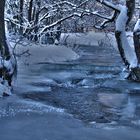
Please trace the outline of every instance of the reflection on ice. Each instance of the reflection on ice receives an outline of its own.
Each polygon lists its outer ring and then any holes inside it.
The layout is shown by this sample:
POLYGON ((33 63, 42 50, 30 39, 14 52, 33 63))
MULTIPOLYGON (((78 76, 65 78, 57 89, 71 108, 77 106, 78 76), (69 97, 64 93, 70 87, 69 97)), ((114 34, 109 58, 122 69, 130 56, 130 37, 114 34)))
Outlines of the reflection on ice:
POLYGON ((127 103, 124 109, 123 108, 122 116, 124 117, 125 115, 125 118, 134 118, 135 116, 136 106, 137 105, 133 103, 135 102, 132 102, 130 98, 129 98, 127 103))
POLYGON ((115 93, 100 93, 102 94, 98 94, 99 100, 99 102, 105 106, 112 108, 122 108, 127 102, 128 98, 127 94, 121 94, 117 93, 119 94, 115 93))

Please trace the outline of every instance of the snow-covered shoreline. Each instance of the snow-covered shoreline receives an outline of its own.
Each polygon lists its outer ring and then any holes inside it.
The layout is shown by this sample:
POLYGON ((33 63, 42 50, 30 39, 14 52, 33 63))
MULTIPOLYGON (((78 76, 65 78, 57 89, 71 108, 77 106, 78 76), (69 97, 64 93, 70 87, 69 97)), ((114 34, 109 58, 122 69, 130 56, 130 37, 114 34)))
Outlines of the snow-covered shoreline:
POLYGON ((28 51, 30 55, 29 55, 26 57, 22 57, 23 59, 25 58, 27 60, 28 64, 43 63, 47 62, 50 63, 58 63, 68 61, 75 60, 79 58, 79 55, 70 48, 67 47, 63 45, 43 45, 35 44, 31 43, 30 45, 25 47, 23 46, 21 46, 17 47, 16 52, 18 54, 19 54, 27 50, 30 50, 28 51))
MULTIPOLYGON (((117 47, 116 37, 115 39, 115 33, 113 32, 107 32, 109 33, 102 32, 98 32, 90 31, 92 32, 82 33, 62 33, 60 43, 63 44, 81 45, 95 46, 99 46, 101 41, 106 44, 106 43, 111 44, 115 49, 119 49, 117 47)), ((133 35, 133 33, 131 32, 126 32, 127 38, 129 39, 129 43, 132 48, 134 48, 133 35)))
POLYGON ((64 43, 70 44, 85 45, 93 46, 97 46, 99 41, 103 39, 104 39, 106 34, 101 32, 95 32, 91 31, 93 32, 81 33, 62 33, 60 42, 63 44, 64 43))
MULTIPOLYGON (((78 59, 80 56, 80 54, 77 54, 73 49, 74 46, 82 45, 89 46, 97 46, 101 47, 102 44, 104 48, 105 47, 109 47, 109 46, 116 49, 118 52, 118 49, 114 33, 113 32, 107 33, 102 32, 98 32, 90 31, 92 32, 82 33, 62 33, 59 45, 40 44, 39 43, 37 44, 29 42, 30 43, 26 42, 28 40, 22 41, 22 43, 21 44, 17 44, 16 50, 16 54, 21 54, 27 50, 28 50, 29 54, 31 54, 27 56, 27 58, 26 55, 22 55, 26 57, 20 57, 22 58, 20 61, 20 62, 25 61, 29 64, 38 63, 57 63, 74 60, 78 59), (23 42, 23 46, 22 44, 23 42)), ((134 49, 134 47, 132 39, 133 39, 133 35, 131 32, 127 32, 127 36, 129 39, 130 46, 134 49)), ((12 46, 14 46, 14 43, 12 43, 12 46)))
POLYGON ((61 36, 61 38, 60 43, 63 44, 70 44, 71 46, 74 45, 78 45, 93 46, 101 46, 99 45, 103 44, 107 45, 107 42, 109 46, 110 44, 113 48, 117 49, 117 45, 114 33, 112 32, 108 33, 102 32, 98 32, 90 31, 92 32, 82 33, 63 33, 61 36))

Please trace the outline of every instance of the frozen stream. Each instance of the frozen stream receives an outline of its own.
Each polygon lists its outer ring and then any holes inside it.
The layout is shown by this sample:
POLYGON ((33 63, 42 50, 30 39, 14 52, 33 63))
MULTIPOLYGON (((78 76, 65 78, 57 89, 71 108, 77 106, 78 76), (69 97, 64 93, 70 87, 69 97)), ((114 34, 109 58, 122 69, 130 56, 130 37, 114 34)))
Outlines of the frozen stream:
POLYGON ((24 65, 19 65, 19 71, 14 89, 14 95, 8 98, 0 99, 0 139, 3 140, 64 140, 117 140, 140 140, 140 87, 139 83, 131 82, 123 79, 121 71, 123 67, 119 56, 116 50, 108 48, 104 49, 98 46, 80 46, 79 51, 82 56, 76 61, 53 64, 41 62, 37 64, 28 65, 28 61, 26 61, 24 65))

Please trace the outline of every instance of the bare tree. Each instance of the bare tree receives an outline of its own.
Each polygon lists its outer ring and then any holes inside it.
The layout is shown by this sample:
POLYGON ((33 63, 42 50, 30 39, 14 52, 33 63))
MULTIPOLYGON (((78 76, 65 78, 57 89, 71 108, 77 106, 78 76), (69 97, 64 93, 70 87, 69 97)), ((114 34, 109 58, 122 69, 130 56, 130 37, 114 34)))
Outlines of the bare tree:
MULTIPOLYGON (((82 19, 84 17, 93 17, 97 18, 98 16, 98 20, 101 24, 97 26, 98 22, 93 26, 99 29, 101 29, 105 28, 111 23, 115 23, 115 35, 118 48, 121 57, 125 65, 129 72, 128 80, 129 79, 137 81, 140 81, 140 24, 140 20, 137 21, 134 31, 133 39, 134 41, 134 46, 131 46, 127 37, 126 31, 129 24, 133 16, 136 1, 134 0, 124 0, 126 1, 120 0, 122 1, 116 0, 96 0, 94 1, 89 0, 85 0, 81 2, 80 0, 77 1, 73 0, 74 1, 67 0, 63 1, 63 0, 48 1, 44 4, 45 1, 31 0, 29 2, 28 8, 29 6, 28 14, 24 14, 26 19, 23 27, 24 29, 27 33, 27 35, 32 34, 34 35, 36 41, 37 39, 38 41, 38 37, 59 25, 63 22, 74 17, 75 18, 77 17, 82 19), (97 6, 92 9, 90 6, 93 1, 93 6, 94 5, 97 4, 97 6), (25 16, 28 15, 28 18, 25 16)), ((10 21, 18 25, 20 23, 15 23, 13 19, 9 19, 12 20, 10 21)))
POLYGON ((7 59, 11 58, 10 57, 10 54, 8 46, 6 41, 5 28, 4 18, 4 14, 5 0, 1 0, 0 3, 0 50, 1 56, 2 56, 7 59))
POLYGON ((23 23, 23 12, 24 0, 20 0, 19 3, 20 4, 19 9, 19 21, 20 27, 19 31, 22 36, 23 33, 23 25, 22 27, 23 23))
MULTIPOLYGON (((100 3, 114 10, 116 14, 112 17, 113 21, 115 21, 115 35, 118 46, 118 49, 120 53, 122 59, 124 63, 129 71, 129 74, 128 79, 134 80, 136 81, 140 81, 140 44, 140 20, 137 21, 134 31, 134 38, 133 36, 134 42, 134 50, 131 45, 132 44, 130 44, 126 34, 126 29, 133 16, 134 11, 135 7, 135 0, 126 0, 126 4, 124 5, 115 5, 110 2, 109 2, 106 0, 96 0, 100 3)), ((108 22, 112 22, 111 20, 108 20, 108 22)), ((107 22, 104 22, 105 25, 107 22)))

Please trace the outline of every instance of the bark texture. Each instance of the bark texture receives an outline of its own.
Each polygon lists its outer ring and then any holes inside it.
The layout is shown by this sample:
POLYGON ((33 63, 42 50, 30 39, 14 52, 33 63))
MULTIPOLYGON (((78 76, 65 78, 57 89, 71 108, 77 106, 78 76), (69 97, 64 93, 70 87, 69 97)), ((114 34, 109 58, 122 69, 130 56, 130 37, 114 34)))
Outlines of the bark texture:
MULTIPOLYGON (((11 56, 12 58, 10 51, 6 40, 5 29, 4 14, 5 4, 5 0, 0 0, 0 57, 1 55, 0 62, 1 63, 0 66, 1 64, 0 69, 0 78, 4 80, 0 83, 3 84, 4 84, 5 79, 8 83, 10 87, 11 85, 11 83, 13 75, 14 74, 12 70, 12 73, 11 72, 2 62, 4 61, 11 62, 11 56)), ((13 69, 11 70, 15 69, 16 68, 14 64, 13 65, 13 69)))
POLYGON ((7 60, 10 59, 10 54, 8 46, 6 41, 5 28, 4 18, 4 14, 5 0, 0 0, 0 55, 7 60))
MULTIPOLYGON (((140 29, 139 29, 135 31, 134 30, 133 36, 135 51, 135 52, 138 62, 137 66, 133 67, 130 67, 130 62, 127 60, 123 44, 122 41, 123 43, 123 33, 125 33, 126 28, 130 21, 133 15, 135 7, 135 0, 126 0, 127 16, 127 20, 126 22, 124 18, 125 25, 125 29, 123 30, 119 30, 121 31, 117 30, 115 31, 115 35, 118 46, 119 51, 122 59, 124 63, 129 71, 129 74, 128 79, 131 80, 132 80, 140 82, 140 66, 139 68, 140 60, 140 29)), ((119 15, 121 13, 120 11, 119 15)))
POLYGON ((22 36, 23 33, 23 26, 22 28, 23 20, 23 12, 24 0, 20 0, 20 4, 19 15, 19 21, 20 27, 19 31, 22 36))
POLYGON ((133 35, 134 45, 136 54, 138 61, 138 66, 140 63, 140 29, 135 31, 134 31, 133 35))

